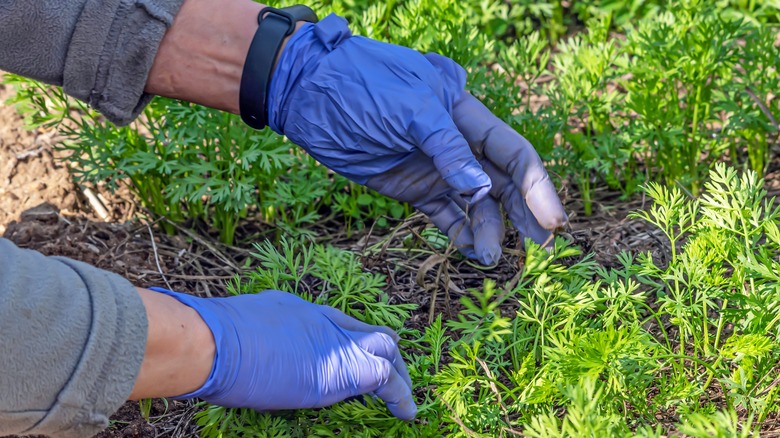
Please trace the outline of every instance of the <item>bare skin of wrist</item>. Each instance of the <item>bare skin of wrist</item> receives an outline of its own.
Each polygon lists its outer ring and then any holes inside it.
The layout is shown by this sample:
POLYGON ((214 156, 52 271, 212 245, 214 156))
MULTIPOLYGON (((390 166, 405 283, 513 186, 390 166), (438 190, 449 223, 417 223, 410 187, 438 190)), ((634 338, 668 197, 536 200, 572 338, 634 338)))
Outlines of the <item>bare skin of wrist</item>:
MULTIPOLYGON (((248 0, 185 0, 171 27, 167 32, 160 46, 144 90, 148 93, 187 101, 238 114, 240 83, 246 56, 258 26, 257 17, 264 5, 248 0)), ((295 30, 302 26, 300 21, 295 30)), ((285 38, 280 53, 286 43, 285 38)))
POLYGON ((145 355, 134 387, 130 396, 130 400, 176 396, 192 392, 203 386, 212 370, 216 351, 215 342, 211 331, 196 311, 167 295, 139 288, 138 291, 146 309, 148 324, 148 331, 145 355))

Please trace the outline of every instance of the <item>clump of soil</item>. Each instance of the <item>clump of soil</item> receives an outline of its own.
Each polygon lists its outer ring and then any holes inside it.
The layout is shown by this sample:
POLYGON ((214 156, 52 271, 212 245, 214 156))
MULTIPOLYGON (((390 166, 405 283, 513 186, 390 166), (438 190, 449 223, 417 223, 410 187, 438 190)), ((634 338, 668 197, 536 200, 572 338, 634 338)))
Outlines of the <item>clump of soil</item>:
POLYGON ((30 131, 23 128, 23 122, 13 107, 1 103, 11 96, 11 89, 0 84, 0 235, 5 231, 5 226, 12 220, 17 220, 20 212, 31 208, 44 202, 52 202, 66 214, 78 211, 78 202, 67 169, 54 159, 53 145, 56 136, 53 132, 30 131))

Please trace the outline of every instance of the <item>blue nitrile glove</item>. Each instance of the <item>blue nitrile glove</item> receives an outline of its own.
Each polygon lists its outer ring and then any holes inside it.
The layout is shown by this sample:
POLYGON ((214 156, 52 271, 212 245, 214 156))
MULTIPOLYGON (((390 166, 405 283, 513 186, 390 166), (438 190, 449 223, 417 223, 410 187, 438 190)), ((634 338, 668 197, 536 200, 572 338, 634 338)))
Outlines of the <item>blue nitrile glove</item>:
POLYGON ((305 24, 290 39, 281 55, 271 83, 268 99, 269 125, 275 131, 286 135, 326 166, 354 181, 400 201, 408 202, 430 217, 434 224, 447 234, 463 253, 486 264, 494 264, 500 256, 504 230, 499 201, 503 204, 513 223, 524 235, 542 243, 551 235, 550 231, 564 224, 567 219, 554 187, 533 147, 464 90, 466 75, 462 68, 447 58, 436 55, 424 56, 414 50, 351 35, 345 19, 331 15, 316 24, 305 24))
POLYGON ((150 288, 174 298, 197 311, 213 333, 216 344, 216 355, 213 369, 206 383, 195 392, 175 397, 181 399, 198 398, 220 406, 250 408, 261 411, 325 407, 354 396, 371 393, 384 400, 392 414, 401 419, 412 420, 417 413, 411 390, 412 384, 406 367, 397 346, 399 336, 389 328, 368 325, 346 315, 335 308, 309 303, 294 295, 279 291, 267 291, 256 294, 207 299, 156 288, 150 288))

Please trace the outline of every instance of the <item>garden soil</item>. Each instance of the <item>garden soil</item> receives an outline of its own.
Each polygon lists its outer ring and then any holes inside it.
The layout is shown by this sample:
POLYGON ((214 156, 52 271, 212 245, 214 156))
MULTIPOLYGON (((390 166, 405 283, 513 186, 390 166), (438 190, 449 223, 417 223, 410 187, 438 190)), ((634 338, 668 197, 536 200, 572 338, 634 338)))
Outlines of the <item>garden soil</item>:
MULTIPOLYGON (((56 202, 65 214, 77 210, 78 202, 68 175, 67 169, 55 162, 52 150, 53 134, 36 131, 23 130, 21 121, 11 106, 0 104, 0 235, 4 232, 8 223, 19 218, 19 213, 47 201, 56 202)), ((0 84, 0 103, 10 96, 10 91, 5 89, 0 84)))
MULTIPOLYGON (((221 246, 207 230, 197 233, 181 226, 173 237, 160 231, 160 222, 145 222, 138 219, 137 203, 125 188, 113 194, 100 187, 82 187, 72 181, 56 147, 61 140, 54 132, 24 130, 14 109, 0 103, 0 235, 23 247, 47 254, 71 257, 120 274, 140 287, 163 286, 204 296, 225 295, 224 282, 237 274, 249 254, 245 249, 221 246), (101 217, 85 193, 90 188, 109 214, 101 217)), ((439 267, 435 260, 402 259, 382 253, 362 257, 367 269, 388 275, 388 292, 392 301, 417 303, 419 308, 407 323, 407 327, 420 329, 427 325, 432 310, 450 318, 457 316, 459 294, 471 287, 480 287, 485 278, 492 278, 500 284, 511 280, 521 267, 522 255, 515 235, 510 233, 506 240, 508 248, 500 266, 490 271, 480 270, 464 262, 445 266, 448 273, 443 281, 437 273, 439 267), (435 285, 442 280, 444 294, 437 294, 435 285)), ((663 260, 669 252, 660 232, 639 221, 626 218, 627 213, 645 206, 642 198, 623 203, 614 192, 596 192, 595 216, 584 218, 579 200, 565 189, 560 193, 571 216, 571 227, 563 233, 586 252, 594 252, 598 262, 607 266, 615 264, 615 254, 623 250, 652 252, 656 260, 663 260)), ((136 402, 127 402, 112 418, 111 428, 98 437, 197 437, 193 416, 199 410, 193 402, 154 400, 148 423, 142 416, 136 402)), ((332 222, 321 225, 321 233, 334 245, 362 254, 367 246, 378 241, 378 237, 366 232, 348 236, 343 233, 343 224, 332 222)), ((425 227, 428 223, 418 215, 403 224, 411 231, 425 227)), ((768 188, 773 192, 780 192, 780 172, 770 173, 768 188)), ((258 229, 249 221, 241 227, 243 236, 257 235, 258 229)), ((0 86, 0 102, 9 97, 11 91, 0 86)), ((661 423, 673 421, 674 412, 667 418, 658 418, 661 423)), ((562 181, 563 188, 570 187, 566 181, 562 181)), ((390 244, 404 245, 391 239, 390 244)))

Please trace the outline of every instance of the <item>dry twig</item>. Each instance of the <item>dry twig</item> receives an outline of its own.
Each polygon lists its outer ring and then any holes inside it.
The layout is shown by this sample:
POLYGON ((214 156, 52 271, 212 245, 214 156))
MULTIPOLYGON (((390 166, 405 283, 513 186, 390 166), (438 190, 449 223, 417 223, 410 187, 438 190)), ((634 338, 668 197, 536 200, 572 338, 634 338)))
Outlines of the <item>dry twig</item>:
POLYGON ((165 275, 162 270, 159 260, 159 257, 155 240, 151 227, 147 223, 147 228, 150 236, 150 240, 153 248, 155 262, 160 275, 161 275, 164 282, 169 290, 173 290, 165 275))

